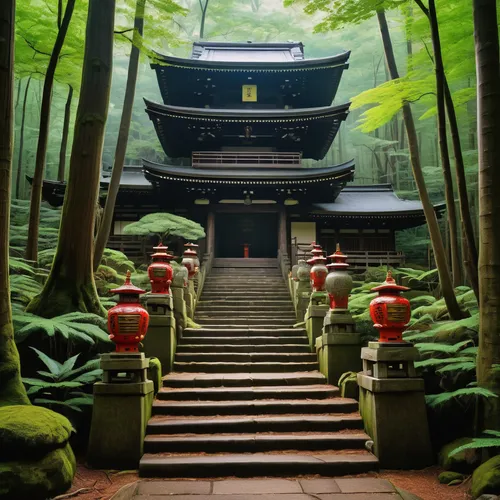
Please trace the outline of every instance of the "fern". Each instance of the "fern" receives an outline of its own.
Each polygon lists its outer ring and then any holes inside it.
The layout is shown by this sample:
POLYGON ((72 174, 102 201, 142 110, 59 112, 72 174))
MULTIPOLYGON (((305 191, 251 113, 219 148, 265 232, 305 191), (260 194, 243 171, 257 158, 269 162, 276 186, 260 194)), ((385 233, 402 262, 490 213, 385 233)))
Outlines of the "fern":
MULTIPOLYGON (((453 372, 464 371, 474 371, 476 368, 476 361, 467 361, 454 362, 443 367, 435 371, 438 373, 441 374, 453 372)), ((455 358, 456 360, 461 358, 455 358)))
POLYGON ((472 340, 466 340, 453 345, 444 344, 440 343, 424 343, 416 344, 416 346, 421 353, 436 352, 441 353, 445 353, 449 354, 452 353, 456 353, 465 345, 469 344, 472 340))
POLYGON ((39 331, 43 331, 48 337, 60 336, 68 341, 80 341, 92 345, 98 342, 110 343, 106 330, 106 323, 104 319, 94 314, 74 312, 48 319, 27 313, 17 314, 13 314, 13 318, 15 329, 15 337, 16 343, 20 343, 24 341, 32 334, 39 331))
POLYGON ((473 438, 471 442, 467 443, 456 448, 452 450, 449 454, 449 456, 453 456, 463 451, 470 449, 479 449, 495 447, 496 448, 500 448, 500 432, 493 430, 485 430, 483 434, 492 437, 473 438))
POLYGON ((481 397, 486 398, 499 397, 494 393, 487 389, 479 387, 470 387, 466 388, 462 388, 455 391, 432 395, 426 395, 426 403, 432 408, 436 408, 441 406, 447 403, 456 398, 463 399, 461 398, 476 397, 481 397))
POLYGON ((450 358, 431 358, 420 361, 415 361, 415 367, 419 368, 423 368, 437 366, 449 363, 456 364, 470 362, 470 358, 466 357, 452 357, 450 358))

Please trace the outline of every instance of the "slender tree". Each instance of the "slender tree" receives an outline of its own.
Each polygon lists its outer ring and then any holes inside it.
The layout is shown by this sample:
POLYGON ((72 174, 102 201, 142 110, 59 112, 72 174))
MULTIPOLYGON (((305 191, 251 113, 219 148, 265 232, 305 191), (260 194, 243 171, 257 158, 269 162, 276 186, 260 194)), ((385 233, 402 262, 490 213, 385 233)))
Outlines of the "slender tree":
POLYGON ((50 274, 42 291, 28 306, 27 311, 46 317, 51 317, 73 311, 91 312, 101 314, 105 312, 99 301, 93 275, 93 261, 95 210, 97 201, 105 126, 107 118, 111 83, 115 0, 90 0, 86 34, 84 60, 80 98, 77 112, 69 175, 62 213, 59 240, 50 274))
MULTIPOLYGON (((478 102, 478 141, 479 163, 479 224, 480 230, 479 263, 480 318, 479 337, 479 350, 477 360, 477 377, 479 386, 488 388, 500 396, 500 232, 497 227, 500 216, 500 197, 497 193, 500 180, 500 59, 496 0, 473 0, 478 102)), ((484 409, 482 425, 491 429, 500 429, 500 397, 491 399, 484 409)))
POLYGON ((104 212, 100 224, 98 234, 95 245, 94 260, 94 270, 98 269, 111 229, 115 205, 120 185, 121 176, 123 171, 131 122, 139 64, 140 49, 142 44, 142 40, 144 21, 145 0, 137 0, 134 23, 134 31, 132 47, 130 56, 127 80, 123 107, 111 178, 108 190, 104 212))
POLYGON ((13 120, 14 50, 15 12, 15 0, 1 0, 0 5, 0 236, 2 240, 0 246, 0 406, 22 404, 30 404, 20 377, 20 361, 14 338, 10 297, 9 268, 9 243, 8 239, 9 231, 11 176, 13 160, 13 120))
MULTIPOLYGON (((460 319, 463 315, 456 298, 447 262, 445 250, 440 232, 436 214, 429 197, 422 169, 418 145, 418 140, 412 111, 409 102, 404 102, 403 107, 403 117, 406 129, 411 163, 415 180, 427 222, 442 291, 451 319, 460 319)), ((391 80, 399 79, 399 73, 397 67, 387 21, 384 10, 380 9, 377 14, 387 64, 391 80)))
MULTIPOLYGON (((437 94, 437 104, 439 128, 439 138, 441 150, 441 156, 447 152, 446 124, 445 109, 448 117, 455 159, 459 204, 462 226, 465 237, 466 267, 468 276, 477 297, 478 295, 477 252, 468 197, 465 170, 457 119, 453 100, 446 76, 443 61, 438 19, 436 9, 435 0, 429 0, 429 8, 425 6, 421 0, 414 0, 429 20, 433 47, 437 94)), ((448 172, 445 176, 451 183, 451 172, 447 161, 448 172)), ((457 285, 457 276, 453 274, 454 284, 457 285)), ((453 243, 453 236, 450 232, 451 243, 453 243)), ((446 185, 447 193, 450 188, 446 185)), ((452 246, 452 259, 454 254, 452 246)))
POLYGON ((24 94, 23 101, 21 122, 19 142, 18 167, 16 177, 16 192, 15 190, 16 199, 20 199, 20 189, 22 176, 23 156, 24 145, 25 127, 26 112, 27 102, 28 93, 32 77, 30 76, 27 81, 24 94))
POLYGON ((50 58, 45 76, 44 83, 41 107, 39 133, 34 175, 32 180, 29 225, 26 253, 26 258, 30 260, 37 261, 38 255, 38 244, 39 228, 40 208, 42 193, 42 187, 48 143, 50 115, 54 77, 60 55, 73 13, 76 0, 68 0, 64 14, 50 58))
POLYGON ((71 108, 74 90, 72 85, 68 83, 68 94, 65 107, 64 119, 63 126, 62 135, 59 158, 59 162, 57 180, 61 182, 65 180, 65 175, 66 155, 69 131, 71 112, 71 108))
POLYGON ((209 1, 210 0, 198 0, 201 12, 200 29, 200 34, 199 36, 200 40, 204 40, 205 25, 206 17, 209 1))

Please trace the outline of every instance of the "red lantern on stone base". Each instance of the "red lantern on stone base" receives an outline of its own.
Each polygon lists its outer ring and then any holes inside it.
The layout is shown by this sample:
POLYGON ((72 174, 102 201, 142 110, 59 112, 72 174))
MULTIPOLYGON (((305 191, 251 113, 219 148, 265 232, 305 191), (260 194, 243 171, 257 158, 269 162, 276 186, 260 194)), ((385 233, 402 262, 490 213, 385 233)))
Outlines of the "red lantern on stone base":
POLYGON ((195 249, 198 248, 198 245, 193 243, 187 243, 184 245, 186 249, 183 254, 183 258, 181 263, 187 268, 188 272, 189 279, 192 279, 198 273, 200 264, 197 253, 195 249))
POLYGON ((148 275, 151 283, 152 293, 170 295, 170 287, 173 277, 173 270, 170 261, 175 257, 172 255, 167 253, 168 246, 164 246, 160 243, 157 247, 154 247, 155 252, 152 256, 153 263, 148 268, 148 275))
POLYGON ((109 337, 116 345, 116 352, 138 352, 138 345, 144 338, 148 329, 149 319, 149 315, 145 308, 140 304, 140 295, 145 293, 145 291, 133 285, 130 278, 130 271, 128 271, 124 285, 111 291, 113 294, 119 294, 119 299, 118 304, 108 311, 108 329, 110 333, 109 337))
POLYGON ((325 292, 325 281, 328 274, 328 270, 326 266, 326 262, 327 260, 322 249, 320 245, 313 243, 313 249, 311 252, 314 256, 306 262, 312 266, 310 272, 310 278, 312 286, 312 292, 325 292))
POLYGON ((410 290, 410 288, 402 286, 396 284, 391 271, 388 271, 386 281, 382 284, 372 289, 373 292, 379 292, 379 296, 372 300, 370 304, 370 313, 371 317, 374 322, 374 327, 379 330, 379 343, 409 345, 413 344, 403 341, 402 334, 410 320, 411 314, 411 309, 409 300, 400 296, 401 292, 410 290))
POLYGON ((353 282, 352 277, 348 274, 347 269, 349 265, 347 262, 347 256, 341 252, 339 243, 337 244, 335 252, 327 258, 331 259, 331 263, 326 266, 331 271, 326 278, 326 288, 328 292, 330 301, 330 310, 341 309, 348 309, 349 296, 353 286, 353 282))

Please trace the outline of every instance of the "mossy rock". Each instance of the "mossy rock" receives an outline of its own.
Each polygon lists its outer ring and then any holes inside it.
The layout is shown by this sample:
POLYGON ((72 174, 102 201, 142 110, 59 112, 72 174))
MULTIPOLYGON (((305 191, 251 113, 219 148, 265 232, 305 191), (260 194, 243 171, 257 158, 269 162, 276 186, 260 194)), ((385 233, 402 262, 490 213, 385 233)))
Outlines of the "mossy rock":
POLYGON ((387 269, 384 265, 379 267, 367 269, 364 274, 364 281, 368 283, 369 282, 375 282, 380 284, 386 280, 387 274, 387 269))
POLYGON ((464 479, 464 475, 460 473, 451 471, 445 471, 438 475, 438 481, 442 484, 451 484, 452 482, 455 484, 460 484, 457 482, 462 482, 464 479))
POLYGON ((34 456, 39 457, 56 448, 63 446, 68 441, 74 429, 68 419, 57 413, 42 407, 26 405, 27 406, 6 406, 0 408, 0 461, 19 459, 28 456, 34 456))
POLYGON ((337 384, 341 392, 341 397, 359 400, 359 387, 357 381, 357 372, 346 372, 341 375, 337 384))
POLYGON ((148 375, 148 379, 153 381, 154 385, 154 394, 156 395, 162 386, 162 367, 161 363, 159 359, 155 357, 151 357, 149 360, 149 365, 147 373, 148 375))
POLYGON ((76 462, 71 446, 67 443, 64 447, 56 449, 48 453, 39 460, 0 462, 0 499, 5 500, 17 500, 21 499, 44 500, 63 493, 70 488, 76 471, 76 462))
POLYGON ((500 455, 497 455, 479 466, 474 472, 472 476, 471 494, 474 499, 477 498, 483 494, 500 494, 500 455))
POLYGON ((102 257, 101 264, 113 268, 119 275, 126 275, 127 271, 135 272, 135 266, 133 262, 123 253, 119 251, 106 248, 102 257))
POLYGON ((439 464, 446 470, 464 473, 469 473, 473 471, 476 466, 480 463, 480 454, 477 449, 470 449, 464 450, 452 456, 449 455, 453 450, 461 446, 472 442, 472 438, 464 437, 455 440, 443 446, 439 453, 439 464))

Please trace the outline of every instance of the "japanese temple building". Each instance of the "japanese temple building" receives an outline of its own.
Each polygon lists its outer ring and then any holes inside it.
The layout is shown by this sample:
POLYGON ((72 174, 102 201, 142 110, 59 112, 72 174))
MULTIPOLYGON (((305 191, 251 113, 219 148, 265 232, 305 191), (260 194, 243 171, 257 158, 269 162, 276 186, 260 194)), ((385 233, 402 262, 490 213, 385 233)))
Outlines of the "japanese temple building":
MULTIPOLYGON (((214 252, 215 257, 242 258, 246 246, 250 257, 275 257, 280 249, 295 260, 302 246, 316 240, 330 253, 338 241, 353 263, 401 265, 404 259, 395 247, 395 231, 425 224, 421 202, 400 200, 389 185, 354 185, 355 161, 319 168, 303 166, 303 159, 320 160, 324 158, 349 112, 349 103, 332 105, 344 71, 348 68, 349 52, 325 58, 305 59, 303 43, 239 43, 195 42, 190 59, 157 54, 151 66, 156 72, 163 102, 145 101, 147 112, 155 128, 167 159, 164 165, 145 160, 142 167, 125 167, 116 207, 114 231, 110 239, 110 247, 126 249, 130 238, 121 235, 124 226, 150 212, 168 211, 196 220, 206 228, 207 238, 201 244, 201 252, 214 252)), ((57 204, 57 183, 45 183, 45 197, 57 204)), ((110 172, 103 172, 101 185, 104 193, 110 178, 110 172)), ((440 215, 443 206, 435 208, 440 215)))

